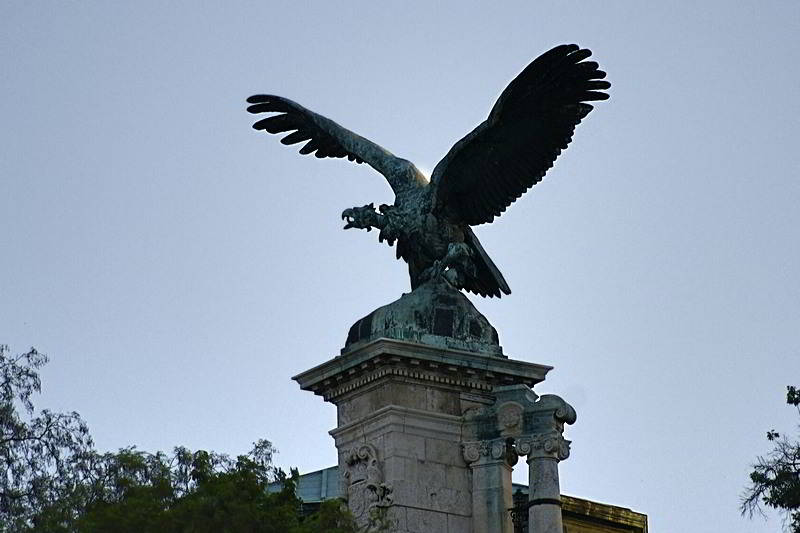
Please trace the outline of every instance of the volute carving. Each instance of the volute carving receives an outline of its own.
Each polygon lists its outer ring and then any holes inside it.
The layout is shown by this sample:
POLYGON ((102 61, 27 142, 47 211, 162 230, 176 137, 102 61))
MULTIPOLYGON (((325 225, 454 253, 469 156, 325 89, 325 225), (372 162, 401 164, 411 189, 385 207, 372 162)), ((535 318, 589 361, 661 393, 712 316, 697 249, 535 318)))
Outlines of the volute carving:
POLYGON ((517 462, 518 458, 512 447, 510 442, 506 439, 496 439, 488 441, 477 441, 467 442, 462 444, 462 453, 464 458, 467 463, 474 463, 481 460, 492 460, 496 461, 502 459, 512 466, 517 462))
POLYGON ((559 460, 564 460, 569 457, 571 441, 563 438, 560 434, 555 433, 548 435, 538 435, 531 437, 523 437, 517 440, 515 444, 516 453, 520 455, 528 456, 528 461, 532 458, 549 457, 559 460))

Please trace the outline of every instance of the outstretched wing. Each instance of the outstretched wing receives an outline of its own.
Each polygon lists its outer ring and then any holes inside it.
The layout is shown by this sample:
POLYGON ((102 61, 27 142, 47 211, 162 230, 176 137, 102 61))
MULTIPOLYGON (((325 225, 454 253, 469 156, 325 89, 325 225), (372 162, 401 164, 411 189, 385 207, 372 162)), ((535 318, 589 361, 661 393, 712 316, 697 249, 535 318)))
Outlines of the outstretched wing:
POLYGON ((307 155, 312 153, 319 158, 331 157, 336 158, 346 157, 351 161, 359 163, 365 162, 386 177, 395 193, 413 183, 418 173, 411 163, 395 156, 380 146, 358 135, 327 118, 315 113, 288 99, 272 95, 255 95, 248 98, 247 102, 251 104, 247 109, 252 114, 270 113, 272 115, 254 123, 253 128, 275 134, 290 133, 280 140, 282 144, 289 145, 306 142, 300 150, 301 154, 307 155))
POLYGON ((438 163, 432 174, 431 183, 435 188, 436 210, 455 220, 472 225, 490 222, 533 185, 539 182, 561 152, 570 142, 576 126, 594 107, 584 102, 608 99, 608 94, 601 91, 610 87, 596 61, 585 61, 592 53, 573 44, 557 46, 534 60, 504 90, 485 121, 453 146, 446 156, 438 163))

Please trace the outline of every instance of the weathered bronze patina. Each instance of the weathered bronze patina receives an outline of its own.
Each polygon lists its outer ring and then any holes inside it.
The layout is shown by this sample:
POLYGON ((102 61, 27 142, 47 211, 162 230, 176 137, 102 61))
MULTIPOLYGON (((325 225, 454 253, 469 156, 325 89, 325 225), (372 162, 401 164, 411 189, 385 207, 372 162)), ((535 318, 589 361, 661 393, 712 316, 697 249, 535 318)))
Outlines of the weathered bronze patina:
POLYGON ((570 143, 576 126, 594 108, 586 102, 607 99, 610 85, 596 62, 586 60, 592 52, 572 44, 557 46, 531 62, 503 91, 486 120, 453 146, 435 168, 429 181, 411 162, 393 155, 385 149, 288 99, 270 95, 256 95, 249 98, 248 112, 272 114, 254 124, 253 128, 275 134, 290 133, 280 141, 287 145, 306 142, 299 153, 325 157, 347 158, 358 163, 367 163, 387 179, 395 194, 395 205, 353 207, 344 211, 345 228, 378 229, 380 241, 397 245, 397 256, 408 264, 412 290, 429 281, 443 281, 458 289, 464 289, 483 296, 510 294, 509 286, 472 231, 471 226, 490 222, 533 185, 539 182, 561 152, 570 143))

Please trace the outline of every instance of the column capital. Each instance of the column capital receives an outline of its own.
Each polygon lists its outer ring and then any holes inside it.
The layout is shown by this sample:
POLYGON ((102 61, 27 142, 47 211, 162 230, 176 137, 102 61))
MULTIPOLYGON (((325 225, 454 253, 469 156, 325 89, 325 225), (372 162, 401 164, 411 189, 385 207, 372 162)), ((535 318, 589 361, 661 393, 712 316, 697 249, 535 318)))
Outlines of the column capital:
POLYGON ((529 436, 524 436, 517 439, 515 443, 515 450, 518 455, 523 455, 527 456, 527 463, 534 459, 545 458, 552 458, 558 461, 564 460, 568 458, 570 454, 570 447, 571 441, 563 438, 559 431, 548 434, 540 434, 529 436))
POLYGON ((577 418, 576 411, 572 406, 559 396, 550 394, 540 396, 535 405, 535 410, 541 412, 552 411, 552 416, 556 423, 562 424, 573 424, 577 418))
POLYGON ((512 467, 518 460, 517 453, 514 452, 513 448, 505 438, 498 438, 496 439, 477 441, 471 441, 462 443, 462 452, 464 460, 473 467, 488 463, 503 462, 512 467))

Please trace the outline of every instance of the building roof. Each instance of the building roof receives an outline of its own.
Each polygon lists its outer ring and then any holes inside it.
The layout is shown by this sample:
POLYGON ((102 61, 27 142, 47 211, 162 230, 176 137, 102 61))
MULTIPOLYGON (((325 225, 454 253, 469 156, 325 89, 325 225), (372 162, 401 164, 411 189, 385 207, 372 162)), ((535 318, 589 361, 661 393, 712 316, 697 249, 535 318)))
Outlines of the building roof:
MULTIPOLYGON (((340 497, 340 492, 338 474, 338 465, 324 469, 301 475, 297 483, 296 490, 296 495, 305 503, 318 503, 325 500, 340 497)), ((282 483, 278 481, 270 484, 268 488, 270 492, 276 492, 280 491, 282 487, 282 483)))

